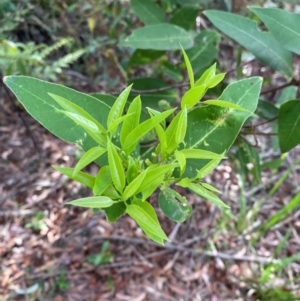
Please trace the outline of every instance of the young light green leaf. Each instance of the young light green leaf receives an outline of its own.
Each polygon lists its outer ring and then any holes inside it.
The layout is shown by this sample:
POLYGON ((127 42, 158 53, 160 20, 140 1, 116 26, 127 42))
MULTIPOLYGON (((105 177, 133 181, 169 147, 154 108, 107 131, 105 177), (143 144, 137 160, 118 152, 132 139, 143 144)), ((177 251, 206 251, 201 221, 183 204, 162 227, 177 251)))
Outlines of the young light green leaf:
POLYGON ((140 96, 137 96, 131 103, 126 114, 131 116, 128 119, 124 120, 120 133, 120 140, 122 147, 127 137, 132 131, 135 128, 139 125, 140 118, 141 112, 141 101, 140 96))
POLYGON ((146 175, 147 171, 147 169, 140 174, 133 180, 131 181, 125 189, 122 195, 122 198, 124 201, 128 199, 135 194, 138 189, 143 181, 146 175))
POLYGON ((216 75, 207 82, 207 88, 209 88, 209 89, 214 87, 218 85, 224 78, 226 74, 227 73, 220 73, 216 75))
POLYGON ((96 124, 92 121, 76 113, 69 112, 65 111, 59 111, 64 114, 74 121, 74 122, 82 127, 86 130, 90 131, 94 133, 98 133, 101 134, 96 124))
POLYGON ((113 186, 114 185, 109 185, 111 186, 108 186, 102 194, 104 196, 106 196, 114 200, 120 200, 121 198, 121 197, 113 186))
POLYGON ((161 228, 160 224, 154 219, 151 216, 145 209, 140 207, 141 206, 133 205, 128 205, 126 209, 126 213, 134 219, 141 228, 149 233, 154 234, 154 238, 156 242, 162 244, 162 243, 161 239, 169 241, 168 237, 166 235, 161 228), (160 239, 159 240, 155 239, 155 237, 159 237, 160 239))
POLYGON ((101 156, 106 152, 106 149, 99 146, 95 146, 97 147, 92 148, 86 152, 78 162, 75 167, 73 172, 73 176, 74 176, 82 169, 89 164, 94 161, 101 156))
POLYGON ((213 186, 207 183, 203 183, 202 181, 201 185, 205 188, 209 190, 217 193, 221 193, 222 192, 213 186))
POLYGON ((147 120, 142 123, 132 130, 130 134, 127 136, 123 146, 123 148, 127 154, 131 153, 134 149, 138 141, 146 134, 150 131, 158 124, 168 117, 171 114, 176 110, 174 109, 170 109, 170 110, 163 112, 158 115, 154 116, 147 120))
POLYGON ((178 196, 178 194, 173 190, 169 188, 166 188, 160 192, 158 199, 158 203, 160 208, 165 215, 170 219, 176 222, 181 223, 188 219, 191 215, 192 211, 192 207, 188 205, 185 203, 181 203, 177 200, 178 196))
POLYGON ((96 125, 100 132, 105 133, 106 131, 102 124, 100 123, 87 112, 79 106, 68 100, 60 96, 50 93, 47 94, 54 99, 65 111, 76 114, 84 118, 81 119, 84 120, 89 120, 91 123, 92 124, 96 125))
POLYGON ((161 175, 164 175, 170 172, 175 168, 178 167, 178 164, 172 163, 170 164, 163 165, 161 166, 153 167, 153 165, 147 168, 147 172, 143 182, 142 183, 136 192, 137 193, 141 192, 149 186, 158 178, 160 178, 161 175))
POLYGON ((143 188, 142 195, 142 200, 143 202, 149 198, 163 182, 165 175, 166 174, 161 174, 161 175, 157 177, 150 183, 149 184, 144 190, 143 188))
MULTIPOLYGON (((136 205, 143 209, 144 211, 148 213, 151 218, 159 224, 159 220, 158 219, 155 211, 151 204, 148 202, 143 202, 136 200, 134 200, 132 204, 136 205)), ((159 236, 156 235, 145 229, 142 230, 146 233, 146 235, 149 237, 154 241, 161 243, 159 244, 164 244, 164 239, 159 236)))
POLYGON ((138 162, 135 160, 130 156, 129 155, 128 161, 128 165, 126 174, 127 182, 127 183, 131 183, 138 175, 139 171, 138 170, 138 162))
POLYGON ((187 158, 185 159, 219 159, 219 160, 224 158, 223 155, 224 154, 217 154, 213 152, 199 149, 184 149, 179 151, 187 158))
POLYGON ((214 194, 202 186, 197 184, 191 183, 190 184, 188 187, 188 188, 196 193, 209 201, 214 204, 221 207, 226 208, 231 208, 222 201, 214 194))
POLYGON ((197 82, 196 80, 195 86, 199 86, 204 85, 206 88, 208 83, 208 82, 215 77, 216 69, 216 63, 214 64, 204 72, 198 80, 197 82))
POLYGON ((191 109, 192 108, 199 102, 206 92, 206 86, 204 85, 197 85, 186 92, 183 96, 181 102, 181 107, 182 109, 186 107, 187 109, 191 109))
MULTIPOLYGON (((163 155, 165 155, 166 151, 167 145, 166 135, 164 129, 161 124, 157 124, 155 127, 155 130, 160 142, 160 150, 163 155)), ((148 109, 150 115, 153 116, 161 114, 159 113, 161 112, 152 109, 148 109)), ((164 124, 166 123, 165 120, 163 120, 164 124)))
POLYGON ((118 125, 131 117, 132 114, 133 116, 133 113, 129 114, 127 114, 120 117, 115 120, 112 123, 108 128, 108 132, 114 133, 115 132, 116 132, 118 125))
MULTIPOLYGON (((95 195, 102 195, 108 188, 112 183, 112 179, 110 171, 110 167, 108 166, 109 165, 101 167, 96 177, 95 182, 93 189, 94 196, 95 195)), ((105 194, 103 194, 107 196, 109 195, 105 194)))
POLYGON ((179 151, 175 150, 175 157, 177 160, 179 164, 180 170, 180 174, 181 176, 184 172, 186 167, 186 158, 184 154, 179 151))
POLYGON ((52 165, 53 168, 58 171, 70 178, 86 186, 92 190, 95 182, 95 177, 93 177, 93 176, 83 172, 79 172, 74 176, 73 177, 74 168, 60 167, 61 166, 52 165))
POLYGON ((210 161, 199 170, 196 177, 194 178, 201 179, 205 177, 211 173, 219 164, 221 160, 222 159, 214 159, 210 161))
POLYGON ((193 88, 194 84, 194 75, 192 67, 189 59, 184 49, 181 46, 181 51, 182 51, 186 67, 190 83, 190 87, 193 88))
POLYGON ((125 180, 124 169, 122 163, 122 161, 115 147, 112 142, 108 139, 107 143, 108 161, 110 169, 111 176, 116 189, 117 189, 121 194, 125 185, 125 180))
POLYGON ((181 179, 178 183, 177 181, 176 185, 179 186, 186 188, 189 187, 190 183, 191 185, 191 180, 188 178, 185 178, 181 179))
POLYGON ((107 120, 107 127, 110 128, 114 121, 122 116, 124 108, 128 98, 132 85, 130 85, 124 90, 120 94, 111 108, 107 120))
POLYGON ((236 104, 226 101, 218 99, 209 99, 211 100, 207 100, 203 101, 203 104, 213 105, 217 106, 224 107, 237 110, 240 111, 244 111, 249 112, 248 110, 236 104))
POLYGON ((187 124, 187 109, 185 106, 184 109, 180 112, 180 116, 178 122, 176 130, 175 140, 177 144, 178 145, 183 142, 186 134, 187 124))
POLYGON ((91 197, 83 198, 68 202, 65 204, 68 204, 81 207, 94 208, 106 208, 112 206, 115 202, 111 199, 105 196, 95 196, 91 197))

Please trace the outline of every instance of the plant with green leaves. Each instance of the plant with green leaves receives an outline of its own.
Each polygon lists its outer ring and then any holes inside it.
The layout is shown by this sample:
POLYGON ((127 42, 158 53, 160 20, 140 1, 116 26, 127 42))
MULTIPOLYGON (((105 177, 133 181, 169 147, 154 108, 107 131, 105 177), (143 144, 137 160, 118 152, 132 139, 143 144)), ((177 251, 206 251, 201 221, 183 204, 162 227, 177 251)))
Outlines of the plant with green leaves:
POLYGON ((5 77, 4 82, 15 94, 28 112, 55 135, 67 141, 76 143, 84 149, 85 153, 74 168, 53 166, 58 171, 90 188, 93 192, 93 196, 72 201, 66 204, 90 208, 99 208, 105 211, 108 220, 113 222, 126 213, 134 219, 148 237, 162 245, 168 238, 161 227, 154 209, 148 198, 158 189, 160 190, 158 201, 159 207, 166 216, 175 222, 183 222, 190 217, 192 209, 186 198, 178 193, 175 187, 180 186, 191 190, 210 202, 223 208, 228 208, 216 194, 218 190, 202 180, 218 165, 233 142, 244 122, 255 110, 262 82, 261 78, 255 77, 230 84, 218 99, 203 100, 205 93, 223 80, 225 73, 216 73, 216 63, 207 69, 198 80, 194 79, 193 71, 187 54, 182 50, 187 69, 190 86, 181 99, 180 108, 173 108, 161 111, 146 107, 147 117, 141 117, 143 108, 140 96, 135 97, 128 105, 127 101, 132 87, 127 87, 117 98, 111 107, 91 96, 77 92, 68 88, 28 77, 18 76, 5 77), (151 146, 145 151, 141 153, 141 142, 152 130, 155 134, 155 138, 151 146), (93 176, 81 170, 93 161, 100 165, 98 174, 93 176))

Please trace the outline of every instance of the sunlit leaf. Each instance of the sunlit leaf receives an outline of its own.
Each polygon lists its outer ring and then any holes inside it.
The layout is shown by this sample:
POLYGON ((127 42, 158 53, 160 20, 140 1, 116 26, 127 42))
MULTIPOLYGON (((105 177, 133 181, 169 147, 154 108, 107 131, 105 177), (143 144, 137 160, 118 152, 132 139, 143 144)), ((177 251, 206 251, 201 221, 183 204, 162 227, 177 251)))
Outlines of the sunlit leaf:
POLYGON ((83 198, 68 202, 65 204, 68 204, 76 206, 91 208, 105 208, 109 207, 115 203, 113 200, 105 196, 95 196, 91 197, 83 198))
POLYGON ((99 171, 96 177, 95 182, 93 189, 94 196, 95 195, 102 195, 106 190, 112 183, 112 179, 109 166, 103 166, 99 171))

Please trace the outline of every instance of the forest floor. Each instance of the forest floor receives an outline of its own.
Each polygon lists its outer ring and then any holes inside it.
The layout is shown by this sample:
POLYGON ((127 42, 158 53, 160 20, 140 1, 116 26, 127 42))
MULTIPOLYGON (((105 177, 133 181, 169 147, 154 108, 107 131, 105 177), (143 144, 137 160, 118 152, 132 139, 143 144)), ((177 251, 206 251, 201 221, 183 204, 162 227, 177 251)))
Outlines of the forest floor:
MULTIPOLYGON (((286 160, 275 172, 269 169, 263 171, 261 184, 246 187, 244 193, 240 191, 239 178, 228 162, 224 161, 208 180, 222 190, 221 199, 231 206, 231 213, 224 212, 186 191, 187 199, 194 209, 191 219, 179 226, 168 220, 158 211, 163 228, 173 242, 160 246, 148 240, 134 222, 125 215, 113 225, 106 221, 103 213, 64 205, 66 201, 89 195, 89 191, 55 171, 50 165, 74 166, 80 152, 76 147, 61 141, 46 131, 24 111, 14 105, 5 93, 0 93, 0 170, 0 300, 11 301, 18 300, 89 301, 151 301, 206 300, 215 301, 238 300, 294 300, 300 300, 300 218, 300 209, 284 212, 271 229, 262 230, 261 225, 282 208, 299 192, 300 174, 299 164, 293 168, 293 161, 299 152, 299 147, 291 152, 286 160), (271 197, 270 191, 279 179, 284 179, 283 183, 271 197), (247 209, 242 215, 240 198, 246 199, 247 209), (277 259, 287 259, 278 263, 277 259)), ((88 168, 93 173, 98 172, 95 164, 88 168)), ((263 155, 273 158, 275 154, 270 152, 263 155)), ((156 204, 155 194, 151 201, 156 204)))

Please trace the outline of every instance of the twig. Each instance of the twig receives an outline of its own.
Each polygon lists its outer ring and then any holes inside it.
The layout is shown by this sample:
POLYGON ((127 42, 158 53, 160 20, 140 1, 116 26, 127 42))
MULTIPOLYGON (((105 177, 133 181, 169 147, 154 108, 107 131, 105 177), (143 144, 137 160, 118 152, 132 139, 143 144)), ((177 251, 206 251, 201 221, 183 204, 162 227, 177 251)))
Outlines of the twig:
POLYGON ((279 90, 283 89, 290 86, 300 86, 300 81, 297 81, 297 80, 293 78, 291 81, 280 86, 275 87, 265 90, 261 92, 261 95, 270 93, 275 92, 279 90))
POLYGON ((213 252, 203 251, 196 248, 188 248, 182 245, 177 245, 169 243, 164 246, 159 245, 151 241, 147 241, 143 239, 123 237, 124 236, 109 236, 107 237, 99 237, 98 239, 108 240, 112 240, 125 241, 136 244, 143 244, 154 245, 158 247, 164 248, 175 251, 182 251, 197 255, 201 255, 214 258, 219 258, 227 260, 241 261, 256 262, 268 264, 271 263, 277 263, 280 261, 275 259, 263 257, 249 256, 242 256, 231 254, 224 253, 220 252, 213 252))

